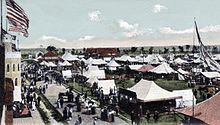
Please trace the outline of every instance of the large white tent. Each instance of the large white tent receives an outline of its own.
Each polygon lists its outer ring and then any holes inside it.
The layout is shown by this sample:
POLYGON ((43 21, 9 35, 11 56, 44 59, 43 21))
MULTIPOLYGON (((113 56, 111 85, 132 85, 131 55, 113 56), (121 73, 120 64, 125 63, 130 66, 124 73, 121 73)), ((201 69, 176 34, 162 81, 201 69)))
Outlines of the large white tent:
POLYGON ((63 60, 72 61, 78 61, 79 60, 75 54, 75 56, 68 52, 66 52, 62 57, 63 60))
POLYGON ((157 85, 154 81, 150 81, 142 79, 137 83, 137 84, 127 90, 129 90, 135 92, 137 96, 137 100, 138 99, 145 102, 158 101, 169 100, 174 99, 181 98, 181 96, 177 95, 162 88, 157 85))
POLYGON ((84 76, 88 78, 93 77, 97 77, 99 79, 105 79, 105 71, 103 70, 89 70, 85 72, 84 71, 84 76))
POLYGON ((114 89, 115 88, 116 89, 115 81, 113 80, 99 80, 98 83, 98 87, 102 89, 100 90, 103 90, 103 94, 106 95, 108 95, 110 93, 110 89, 114 89))
POLYGON ((52 62, 50 62, 46 65, 49 67, 56 67, 57 65, 52 62))
POLYGON ((88 65, 91 65, 93 61, 93 58, 91 57, 89 58, 84 62, 88 65))
POLYGON ((93 83, 98 83, 98 81, 99 81, 97 77, 90 77, 86 82, 91 84, 92 87, 93 83))
POLYGON ((169 66, 170 65, 165 62, 162 62, 160 65, 149 71, 152 72, 153 72, 157 74, 167 74, 176 73, 176 71, 169 66))
POLYGON ((131 70, 135 70, 136 71, 142 67, 144 65, 129 65, 129 67, 131 70))
POLYGON ((182 98, 176 99, 176 107, 179 108, 184 107, 188 107, 193 106, 193 101, 195 106, 196 102, 196 99, 194 95, 193 94, 193 93, 191 89, 186 89, 188 90, 174 90, 173 93, 177 95, 182 96, 182 98))
POLYGON ((220 78, 220 73, 218 72, 201 72, 201 74, 210 79, 215 78, 220 78))
POLYGON ((174 60, 174 63, 181 65, 182 64, 189 63, 187 61, 182 59, 178 57, 178 58, 174 60))
POLYGON ((93 65, 104 65, 108 63, 106 62, 102 59, 93 59, 92 62, 93 65))
POLYGON ((107 65, 108 66, 110 70, 116 70, 117 67, 120 67, 120 63, 119 65, 115 60, 111 60, 107 65))
POLYGON ((43 61, 39 64, 42 65, 47 66, 49 64, 45 61, 43 61))
POLYGON ((118 58, 116 58, 116 60, 124 62, 128 61, 129 62, 138 62, 138 60, 136 60, 136 59, 131 57, 127 55, 124 55, 118 58))
POLYGON ((63 77, 66 78, 72 78, 72 74, 71 70, 63 70, 62 73, 63 77))

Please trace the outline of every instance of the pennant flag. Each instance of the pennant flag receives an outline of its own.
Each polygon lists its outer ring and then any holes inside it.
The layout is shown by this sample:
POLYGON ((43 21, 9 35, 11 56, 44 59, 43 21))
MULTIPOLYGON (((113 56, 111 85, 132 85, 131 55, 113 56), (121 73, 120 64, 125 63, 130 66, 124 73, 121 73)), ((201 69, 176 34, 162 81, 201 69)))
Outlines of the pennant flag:
POLYGON ((204 45, 201 40, 201 38, 199 34, 196 22, 195 21, 196 31, 196 32, 199 44, 200 44, 200 52, 203 59, 207 65, 212 71, 216 71, 220 72, 220 64, 219 66, 218 62, 215 61, 206 49, 204 45))
POLYGON ((10 25, 9 27, 9 31, 17 32, 21 32, 26 37, 28 36, 28 32, 27 30, 29 27, 29 20, 23 9, 16 3, 15 2, 14 0, 6 0, 7 14, 6 16, 8 20, 10 25))

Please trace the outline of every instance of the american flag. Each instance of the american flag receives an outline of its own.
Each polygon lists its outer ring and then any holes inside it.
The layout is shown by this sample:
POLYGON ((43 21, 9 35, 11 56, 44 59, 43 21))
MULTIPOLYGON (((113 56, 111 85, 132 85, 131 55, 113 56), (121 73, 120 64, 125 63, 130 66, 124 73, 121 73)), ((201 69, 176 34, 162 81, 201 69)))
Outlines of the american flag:
POLYGON ((201 40, 201 38, 199 34, 198 28, 196 22, 195 23, 196 32, 198 40, 198 41, 200 45, 200 52, 202 56, 202 57, 205 62, 209 67, 212 71, 216 71, 220 72, 220 64, 219 66, 218 62, 215 61, 212 56, 206 49, 204 45, 201 40))
POLYGON ((21 32, 26 37, 28 36, 28 32, 27 30, 29 27, 29 20, 23 9, 16 3, 15 2, 14 0, 6 0, 7 14, 7 16, 6 16, 8 20, 10 25, 9 27, 9 31, 17 32, 21 32))

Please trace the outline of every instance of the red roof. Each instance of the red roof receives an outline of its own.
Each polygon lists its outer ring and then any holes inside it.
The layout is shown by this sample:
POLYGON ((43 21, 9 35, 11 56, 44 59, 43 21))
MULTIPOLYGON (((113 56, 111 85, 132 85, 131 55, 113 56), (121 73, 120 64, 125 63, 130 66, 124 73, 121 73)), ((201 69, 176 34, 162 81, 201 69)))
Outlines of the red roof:
POLYGON ((89 48, 85 51, 88 53, 93 54, 100 54, 102 56, 109 56, 114 55, 115 56, 119 55, 119 51, 118 53, 117 48, 89 48))
POLYGON ((140 72, 147 72, 152 69, 155 68, 154 66, 150 65, 143 65, 142 67, 137 70, 140 72))
MULTIPOLYGON (((195 114, 194 118, 198 119, 210 125, 220 125, 220 92, 217 93, 217 94, 210 98, 194 106, 194 116, 195 114)), ((188 116, 192 116, 192 107, 188 107, 186 108, 177 110, 177 112, 179 112, 188 116)))
POLYGON ((54 52, 50 51, 49 51, 43 55, 42 58, 37 59, 40 60, 62 60, 62 58, 58 56, 58 54, 54 52))

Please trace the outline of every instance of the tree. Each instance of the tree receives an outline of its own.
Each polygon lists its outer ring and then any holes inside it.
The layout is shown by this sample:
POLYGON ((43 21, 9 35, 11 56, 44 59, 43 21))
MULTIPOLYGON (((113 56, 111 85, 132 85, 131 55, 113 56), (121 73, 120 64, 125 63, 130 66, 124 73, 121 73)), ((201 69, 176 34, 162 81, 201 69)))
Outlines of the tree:
POLYGON ((136 52, 137 48, 138 47, 131 47, 131 51, 132 53, 136 52))
POLYGON ((189 52, 190 46, 191 45, 185 45, 186 51, 189 52))
POLYGON ((73 48, 72 47, 71 54, 75 54, 75 49, 73 48))
POLYGON ((183 46, 178 46, 179 50, 179 52, 183 53, 184 51, 184 50, 183 46))
POLYGON ((218 49, 215 45, 212 49, 212 53, 218 53, 218 49))
POLYGON ((194 45, 192 49, 192 53, 195 53, 199 51, 197 46, 194 45))
POLYGON ((65 48, 62 48, 62 54, 64 54, 66 50, 65 48))
POLYGON ((168 53, 169 52, 169 48, 166 48, 165 46, 164 50, 164 54, 168 53))
POLYGON ((174 47, 172 47, 172 51, 175 55, 176 52, 176 48, 174 47))
POLYGON ((152 54, 153 53, 154 47, 150 47, 149 50, 149 54, 152 54))
POLYGON ((48 46, 46 50, 49 51, 55 51, 56 49, 56 47, 52 46, 48 46))
POLYGON ((144 47, 141 47, 141 53, 144 53, 144 47))

